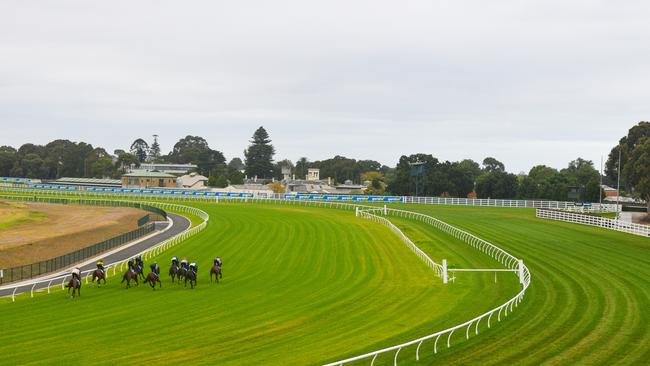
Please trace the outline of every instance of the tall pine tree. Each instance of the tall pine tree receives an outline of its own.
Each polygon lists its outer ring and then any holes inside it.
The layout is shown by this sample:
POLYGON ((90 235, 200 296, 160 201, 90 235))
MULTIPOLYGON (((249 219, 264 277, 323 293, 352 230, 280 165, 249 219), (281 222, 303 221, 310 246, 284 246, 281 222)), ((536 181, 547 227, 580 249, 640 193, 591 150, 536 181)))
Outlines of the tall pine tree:
POLYGON ((149 145, 143 139, 139 138, 132 143, 132 144, 130 148, 130 152, 134 155, 138 157, 138 159, 141 163, 146 161, 147 157, 147 153, 149 150, 149 145))
POLYGON ((148 158, 151 161, 155 161, 159 159, 160 159, 161 155, 160 144, 159 146, 158 139, 158 135, 153 134, 154 140, 150 148, 148 158))
POLYGON ((273 156, 275 152, 274 148, 270 143, 271 141, 267 132, 263 127, 259 127, 255 132, 252 138, 251 144, 247 150, 245 150, 245 169, 246 175, 250 178, 257 177, 262 179, 271 178, 273 177, 273 156))

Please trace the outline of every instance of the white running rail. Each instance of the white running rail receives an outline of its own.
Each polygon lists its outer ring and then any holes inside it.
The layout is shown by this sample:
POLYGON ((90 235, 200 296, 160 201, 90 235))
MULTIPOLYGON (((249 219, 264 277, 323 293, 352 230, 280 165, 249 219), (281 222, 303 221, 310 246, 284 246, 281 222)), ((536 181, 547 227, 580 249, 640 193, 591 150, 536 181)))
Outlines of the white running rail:
MULTIPOLYGON (((257 198, 229 198, 228 200, 251 203, 269 203, 302 206, 324 207, 344 209, 357 211, 357 215, 387 225, 400 236, 411 249, 434 270, 435 276, 442 277, 442 266, 434 262, 389 220, 373 213, 380 213, 419 220, 431 225, 467 243, 476 249, 492 257, 507 268, 518 274, 522 288, 520 292, 503 304, 487 312, 465 322, 444 330, 404 343, 354 357, 330 363, 324 366, 343 365, 350 362, 366 359, 371 359, 371 366, 379 355, 395 351, 392 362, 397 365, 399 352, 404 348, 417 344, 416 353, 416 360, 420 359, 420 348, 424 342, 429 340, 433 341, 434 355, 439 349, 439 339, 446 337, 446 348, 451 347, 451 339, 454 332, 461 329, 465 330, 465 336, 468 340, 473 327, 473 334, 478 335, 480 322, 485 320, 487 327, 491 328, 493 316, 499 322, 521 302, 531 282, 530 272, 523 262, 500 248, 486 241, 435 218, 427 215, 414 212, 359 204, 324 201, 310 201, 288 200, 273 198, 257 198)), ((192 235, 204 229, 209 219, 209 215, 202 210, 187 206, 175 204, 137 200, 136 202, 143 203, 165 209, 173 209, 194 214, 205 220, 199 225, 187 230, 164 242, 141 253, 146 257, 154 256, 192 235)), ((47 291, 50 292, 50 286, 60 280, 62 289, 66 281, 71 276, 67 275, 41 281, 34 281, 34 285, 41 283, 48 282, 47 291)), ((218 202, 219 199, 210 198, 164 197, 165 199, 218 202)), ((121 271, 126 264, 126 260, 109 264, 106 268, 112 268, 114 276, 119 266, 121 271)), ((72 192, 55 192, 59 194, 81 196, 72 192)), ((92 270, 86 272, 86 283, 92 270)), ((41 193, 53 194, 49 190, 41 193)), ((135 197, 123 195, 126 199, 135 197)), ((106 194, 96 196, 106 197, 106 194)), ((113 197, 119 194, 109 194, 113 197)), ((31 295, 33 297, 34 286, 31 295)))
POLYGON ((650 237, 650 226, 626 222, 618 220, 589 215, 574 213, 564 211, 541 209, 536 209, 536 217, 541 218, 549 219, 599 227, 623 232, 646 237, 650 237))
MULTIPOLYGON (((557 209, 581 212, 620 212, 620 205, 595 203, 580 206, 573 202, 561 201, 504 199, 480 199, 445 197, 424 197, 402 196, 405 203, 432 205, 454 205, 488 207, 531 208, 557 209)), ((225 199, 246 199, 233 197, 212 197, 185 195, 163 195, 134 193, 100 192, 77 190, 57 190, 37 188, 6 187, 0 186, 0 190, 28 194, 52 194, 82 196, 120 197, 126 199, 142 199, 149 200, 158 198, 167 200, 182 201, 206 201, 213 202, 225 199)), ((247 199, 263 199, 286 200, 285 194, 258 194, 247 199)))
MULTIPOLYGON (((437 228, 470 245, 474 248, 488 255, 513 272, 518 274, 522 288, 519 293, 503 304, 487 312, 465 322, 444 330, 418 338, 414 340, 361 355, 330 363, 323 366, 339 366, 352 362, 366 359, 370 360, 370 365, 372 366, 379 355, 393 352, 393 364, 396 366, 398 362, 398 355, 403 348, 417 345, 416 352, 416 361, 420 359, 420 348, 425 341, 432 340, 435 355, 439 349, 439 341, 441 337, 447 348, 451 347, 451 338, 455 331, 464 329, 466 339, 469 339, 473 327, 473 335, 478 335, 480 322, 486 318, 487 327, 491 328, 492 318, 496 313, 496 318, 499 323, 502 317, 507 317, 508 313, 514 310, 522 300, 531 282, 530 272, 523 262, 502 249, 484 240, 428 215, 402 210, 384 208, 382 209, 376 208, 364 211, 359 210, 358 214, 362 217, 386 224, 390 227, 395 226, 388 220, 373 213, 379 213, 420 220, 437 228)), ((434 263, 437 276, 438 272, 436 269, 438 265, 434 263)))

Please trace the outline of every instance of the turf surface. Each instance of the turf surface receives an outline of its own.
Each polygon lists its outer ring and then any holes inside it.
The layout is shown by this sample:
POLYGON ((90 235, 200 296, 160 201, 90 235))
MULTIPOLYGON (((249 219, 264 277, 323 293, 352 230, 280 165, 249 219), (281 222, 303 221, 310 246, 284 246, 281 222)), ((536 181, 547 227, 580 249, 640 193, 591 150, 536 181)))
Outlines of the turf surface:
POLYGON ((479 208, 440 206, 413 206, 406 209, 432 214, 443 220, 473 233, 524 259, 532 274, 532 284, 522 304, 496 331, 487 332, 435 356, 424 359, 424 365, 433 362, 443 364, 508 364, 527 365, 548 364, 571 365, 647 365, 650 358, 650 245, 650 239, 594 227, 537 219, 532 209, 479 208))
MULTIPOLYGON (((460 323, 509 299, 519 288, 510 274, 499 274, 495 284, 493 274, 459 273, 454 284, 446 287, 384 226, 356 218, 349 211, 283 206, 221 203, 217 205, 196 204, 212 216, 207 230, 163 255, 159 262, 166 263, 173 254, 199 260, 201 282, 196 290, 187 290, 165 282, 161 292, 142 287, 124 291, 112 280, 106 289, 83 288, 82 298, 72 301, 57 293, 0 305, 0 351, 4 356, 2 363, 82 364, 96 362, 122 364, 130 361, 168 363, 192 359, 198 364, 316 364, 355 355, 408 340, 460 323), (218 254, 224 259, 224 282, 216 286, 205 283, 212 256, 218 254), (80 346, 74 353, 60 352, 74 343, 80 346)), ((532 286, 517 310, 487 332, 482 324, 480 334, 465 341, 463 332, 454 335, 451 349, 444 349, 434 356, 432 343, 422 345, 421 362, 415 363, 413 348, 401 351, 398 364, 646 364, 650 356, 650 239, 586 226, 536 219, 533 210, 436 206, 409 206, 411 210, 428 213, 475 234, 524 259, 532 274, 532 286)), ((426 225, 409 220, 395 218, 395 223, 437 262, 443 257, 457 267, 494 266, 490 259, 426 225)), ((391 364, 393 354, 379 358, 375 364, 391 364)))
MULTIPOLYGON (((84 364, 100 359, 109 363, 122 364, 133 359, 166 363, 176 359, 190 359, 199 364, 313 364, 406 341, 436 329, 452 326, 479 311, 483 312, 503 302, 517 290, 514 279, 493 284, 491 276, 446 287, 384 226, 357 218, 350 211, 269 205, 222 204, 198 206, 211 214, 210 223, 205 231, 159 258, 160 263, 168 263, 172 255, 199 261, 201 283, 193 291, 165 281, 162 290, 153 291, 145 286, 126 290, 111 279, 108 287, 99 289, 83 287, 81 299, 70 300, 60 293, 20 299, 0 306, 2 314, 0 348, 8 363, 63 363, 84 364), (207 281, 211 258, 218 253, 224 260, 224 282, 211 285, 207 281), (83 345, 73 354, 58 352, 73 340, 83 345), (478 293, 482 301, 467 308, 478 293)), ((471 248, 457 250, 458 261, 489 263, 490 258, 478 256, 471 248)))

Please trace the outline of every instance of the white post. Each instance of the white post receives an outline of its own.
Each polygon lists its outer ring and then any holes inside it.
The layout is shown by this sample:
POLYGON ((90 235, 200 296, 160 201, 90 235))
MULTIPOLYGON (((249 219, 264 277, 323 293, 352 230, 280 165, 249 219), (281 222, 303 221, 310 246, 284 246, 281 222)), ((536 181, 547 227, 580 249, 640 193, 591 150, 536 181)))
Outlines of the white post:
POLYGON ((447 263, 446 259, 442 259, 442 270, 443 284, 447 284, 448 282, 448 276, 447 263))
POLYGON ((384 205, 384 215, 387 215, 387 205, 384 205))
POLYGON ((358 217, 359 215, 359 208, 357 207, 355 207, 355 216, 358 217))
POLYGON ((518 268, 519 281, 523 286, 524 281, 523 260, 519 259, 518 260, 518 268))

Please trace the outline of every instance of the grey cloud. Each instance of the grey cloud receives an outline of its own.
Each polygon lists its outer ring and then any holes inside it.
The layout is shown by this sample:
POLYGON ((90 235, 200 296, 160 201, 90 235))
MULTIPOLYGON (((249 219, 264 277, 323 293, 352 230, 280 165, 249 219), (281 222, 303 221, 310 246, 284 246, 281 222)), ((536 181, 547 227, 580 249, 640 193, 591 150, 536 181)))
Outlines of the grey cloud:
POLYGON ((188 134, 200 134, 229 157, 241 156, 254 129, 261 124, 269 129, 279 157, 323 159, 335 153, 360 158, 374 158, 392 166, 402 153, 429 152, 443 159, 482 158, 489 155, 503 160, 510 171, 526 171, 537 162, 561 168, 578 155, 597 162, 636 121, 649 119, 650 47, 649 4, 640 1, 618 4, 602 1, 562 2, 558 1, 452 2, 286 2, 109 2, 63 1, 49 4, 8 1, 0 4, 0 144, 42 143, 61 137, 87 141, 110 149, 126 147, 136 137, 159 133, 163 150, 169 150, 177 139, 188 134))

